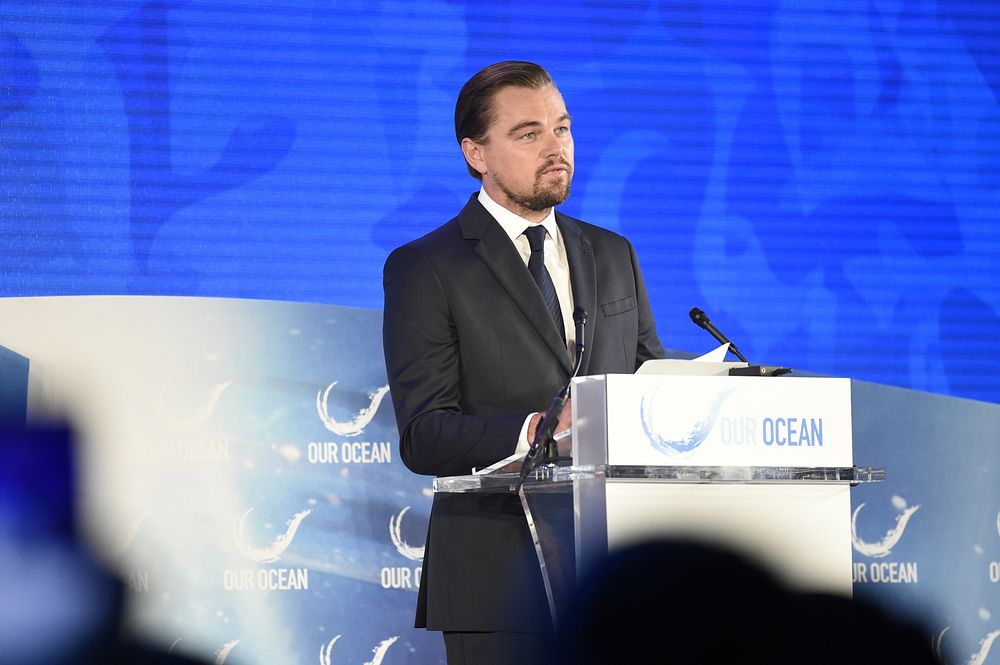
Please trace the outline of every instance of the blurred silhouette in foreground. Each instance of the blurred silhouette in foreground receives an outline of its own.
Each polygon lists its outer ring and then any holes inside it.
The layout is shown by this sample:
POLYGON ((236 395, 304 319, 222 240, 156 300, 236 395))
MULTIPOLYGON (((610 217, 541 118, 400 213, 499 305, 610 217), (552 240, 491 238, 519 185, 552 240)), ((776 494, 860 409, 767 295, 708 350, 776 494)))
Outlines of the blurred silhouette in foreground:
POLYGON ((123 637, 121 622, 125 586, 92 557, 78 535, 76 515, 76 479, 71 432, 62 428, 0 427, 0 665, 133 665, 196 665, 201 662, 159 651, 123 637))
POLYGON ((833 665, 938 665, 928 632, 919 626, 894 618, 873 606, 836 595, 796 593, 786 588, 761 567, 731 551, 689 541, 665 540, 643 543, 614 552, 584 579, 579 593, 560 629, 562 663, 577 665, 620 663, 747 663, 833 665))

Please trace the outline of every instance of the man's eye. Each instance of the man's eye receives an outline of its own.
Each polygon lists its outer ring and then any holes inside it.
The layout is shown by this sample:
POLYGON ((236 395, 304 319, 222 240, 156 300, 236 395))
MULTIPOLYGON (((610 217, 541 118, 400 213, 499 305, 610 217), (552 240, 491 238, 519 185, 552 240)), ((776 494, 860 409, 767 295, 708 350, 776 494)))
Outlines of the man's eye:
POLYGON ((535 137, 535 133, 533 132, 529 132, 521 136, 522 140, 533 140, 535 137))
POLYGON ((564 135, 569 133, 569 128, 567 127, 559 127, 554 131, 559 135, 564 135))

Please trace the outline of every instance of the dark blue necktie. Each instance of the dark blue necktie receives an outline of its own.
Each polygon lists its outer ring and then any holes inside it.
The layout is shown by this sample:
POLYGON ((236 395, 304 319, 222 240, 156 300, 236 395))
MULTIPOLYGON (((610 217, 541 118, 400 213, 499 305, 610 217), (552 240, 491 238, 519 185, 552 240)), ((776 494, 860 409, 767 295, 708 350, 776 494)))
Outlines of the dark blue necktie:
POLYGON ((555 287, 550 275, 544 264, 544 243, 547 233, 546 228, 540 224, 535 224, 527 228, 524 233, 528 240, 531 251, 528 266, 530 272, 540 291, 546 306, 553 319, 562 339, 565 344, 565 333, 560 306, 555 287))

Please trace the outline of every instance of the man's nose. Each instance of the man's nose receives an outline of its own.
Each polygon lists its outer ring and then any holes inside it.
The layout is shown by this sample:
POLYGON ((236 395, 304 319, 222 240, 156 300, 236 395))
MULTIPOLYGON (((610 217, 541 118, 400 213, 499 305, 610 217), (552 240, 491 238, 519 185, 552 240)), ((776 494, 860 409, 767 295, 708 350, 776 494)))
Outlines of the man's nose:
POLYGON ((545 140, 543 144, 543 155, 546 157, 550 157, 564 154, 563 153, 565 148, 563 141, 553 133, 550 132, 545 135, 545 140))

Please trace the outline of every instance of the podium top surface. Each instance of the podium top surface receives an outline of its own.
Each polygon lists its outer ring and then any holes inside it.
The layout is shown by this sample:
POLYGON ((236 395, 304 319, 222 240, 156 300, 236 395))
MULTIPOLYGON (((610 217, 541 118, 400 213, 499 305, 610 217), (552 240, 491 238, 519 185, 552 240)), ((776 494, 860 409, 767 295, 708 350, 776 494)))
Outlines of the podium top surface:
MULTIPOLYGON (((701 484, 731 483, 744 484, 854 484, 881 481, 885 479, 885 469, 865 467, 774 467, 752 466, 657 466, 585 465, 573 466, 545 465, 537 468, 525 479, 524 488, 528 491, 571 491, 574 481, 601 480, 608 481, 701 484)), ((433 483, 434 492, 446 493, 479 492, 512 492, 516 490, 520 475, 518 471, 505 471, 436 478, 433 483)))

